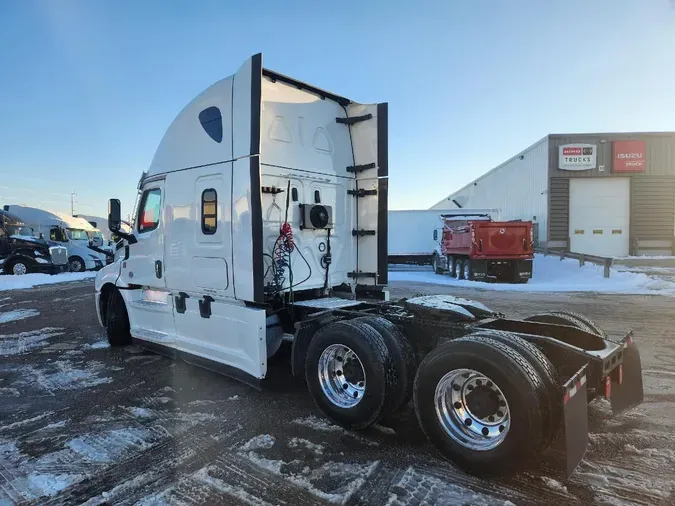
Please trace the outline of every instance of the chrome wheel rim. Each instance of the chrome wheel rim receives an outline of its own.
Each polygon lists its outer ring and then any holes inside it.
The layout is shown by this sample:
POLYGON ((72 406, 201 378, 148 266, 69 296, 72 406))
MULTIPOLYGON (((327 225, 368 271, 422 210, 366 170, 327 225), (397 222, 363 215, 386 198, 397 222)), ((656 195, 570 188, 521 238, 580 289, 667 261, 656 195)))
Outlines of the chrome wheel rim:
POLYGON ((435 256, 432 260, 432 267, 434 270, 435 272, 437 269, 437 260, 435 256))
POLYGON ((455 441, 465 447, 474 451, 486 451, 494 449, 504 441, 510 428, 510 414, 507 400, 500 388, 489 378, 480 372, 470 369, 457 369, 447 373, 438 383, 435 392, 435 408, 438 420, 445 432, 455 441))
POLYGON ((360 403, 365 391, 366 385, 365 371, 360 360, 354 351, 345 345, 334 344, 327 347, 320 356, 318 364, 318 371, 319 383, 326 398, 333 404, 342 408, 351 408, 360 403))
POLYGON ((81 272, 82 268, 82 265, 80 261, 78 260, 74 260, 70 262, 70 267, 72 272, 81 272))
POLYGON ((459 262, 457 262, 455 266, 455 278, 459 280, 462 278, 463 268, 463 264, 459 262))
POLYGON ((23 275, 27 273, 27 268, 25 264, 21 263, 17 263, 13 266, 12 270, 14 275, 23 275))
POLYGON ((462 274, 463 279, 468 280, 469 278, 469 264, 468 262, 464 262, 462 266, 462 274))

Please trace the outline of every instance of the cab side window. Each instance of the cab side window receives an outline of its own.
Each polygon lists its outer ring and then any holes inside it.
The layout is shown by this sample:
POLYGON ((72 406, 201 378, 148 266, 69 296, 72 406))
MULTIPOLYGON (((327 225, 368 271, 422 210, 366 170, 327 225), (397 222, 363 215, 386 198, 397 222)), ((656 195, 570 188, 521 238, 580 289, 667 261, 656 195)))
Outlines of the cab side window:
POLYGON ((145 191, 142 196, 141 203, 139 207, 138 224, 138 232, 141 233, 148 232, 156 229, 159 225, 161 210, 161 190, 158 188, 153 188, 145 191))
POLYGON ((217 227, 217 193, 215 189, 207 189, 202 192, 202 221, 201 226, 203 234, 208 235, 212 235, 216 233, 217 227))

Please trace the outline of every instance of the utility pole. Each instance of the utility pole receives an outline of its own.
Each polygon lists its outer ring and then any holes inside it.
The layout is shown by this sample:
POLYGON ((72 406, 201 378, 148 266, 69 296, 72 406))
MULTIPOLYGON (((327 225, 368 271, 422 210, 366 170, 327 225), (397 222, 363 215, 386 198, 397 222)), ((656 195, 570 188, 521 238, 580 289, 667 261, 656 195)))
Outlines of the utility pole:
POLYGON ((74 214, 75 194, 76 196, 74 189, 73 190, 71 193, 71 216, 72 216, 76 215, 74 214))

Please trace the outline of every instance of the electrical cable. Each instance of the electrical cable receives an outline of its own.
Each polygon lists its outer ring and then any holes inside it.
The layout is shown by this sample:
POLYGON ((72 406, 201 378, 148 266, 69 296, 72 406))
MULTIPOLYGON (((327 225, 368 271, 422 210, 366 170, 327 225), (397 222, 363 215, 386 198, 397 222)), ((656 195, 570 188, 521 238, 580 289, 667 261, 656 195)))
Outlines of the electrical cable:
POLYGON ((329 267, 332 261, 330 240, 331 230, 329 227, 327 230, 327 235, 326 252, 322 259, 325 267, 324 292, 328 293, 329 287, 329 267))

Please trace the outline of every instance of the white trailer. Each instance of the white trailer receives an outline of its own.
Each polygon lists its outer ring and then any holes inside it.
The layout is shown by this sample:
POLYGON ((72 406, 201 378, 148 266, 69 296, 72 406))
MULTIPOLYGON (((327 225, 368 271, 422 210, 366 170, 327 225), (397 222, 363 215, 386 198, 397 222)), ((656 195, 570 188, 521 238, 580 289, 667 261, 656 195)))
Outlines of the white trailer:
POLYGON ((389 264, 401 264, 430 265, 433 254, 439 241, 434 238, 434 230, 442 228, 442 223, 440 219, 440 211, 434 210, 396 210, 388 212, 389 233, 388 240, 388 258, 389 264))
POLYGON ((121 204, 113 198, 109 204, 109 228, 123 237, 114 262, 98 272, 95 284, 97 314, 112 346, 138 344, 233 376, 264 388, 269 356, 276 354, 282 341, 290 341, 291 373, 304 379, 317 406, 334 422, 350 429, 363 429, 414 401, 419 424, 436 448, 463 468, 478 474, 508 473, 526 466, 555 439, 564 468, 569 472, 582 458, 587 445, 587 387, 598 393, 611 384, 613 409, 621 411, 643 400, 639 352, 629 339, 610 341, 585 317, 561 313, 536 315, 526 321, 506 318, 477 302, 448 296, 417 297, 395 303, 387 301, 387 191, 388 185, 387 104, 362 105, 262 67, 262 55, 254 55, 233 75, 214 84, 185 106, 168 129, 148 170, 140 179, 138 211, 131 234, 120 232, 121 204))
POLYGON ((388 212, 389 227, 388 248, 388 258, 389 264, 431 265, 434 254, 440 254, 439 243, 443 226, 441 215, 477 215, 489 216, 495 219, 499 219, 499 209, 465 209, 443 210, 430 209, 428 210, 397 210, 388 212))
POLYGON ((50 245, 63 246, 67 249, 69 267, 72 272, 78 272, 99 269, 106 264, 106 256, 88 248, 91 244, 89 234, 97 231, 87 220, 58 212, 20 205, 5 205, 4 209, 16 216, 33 229, 35 236, 42 236, 50 245))

